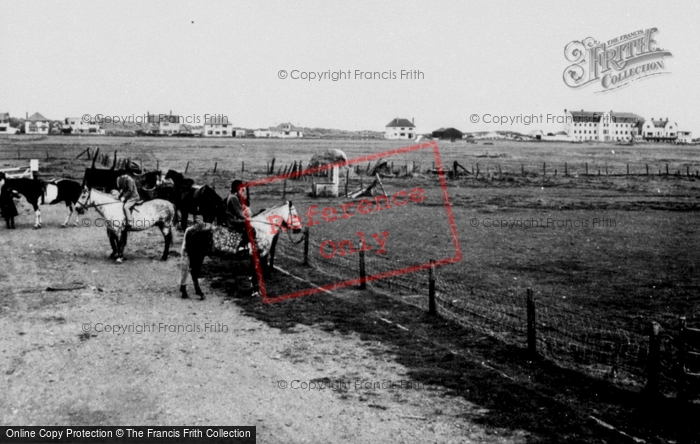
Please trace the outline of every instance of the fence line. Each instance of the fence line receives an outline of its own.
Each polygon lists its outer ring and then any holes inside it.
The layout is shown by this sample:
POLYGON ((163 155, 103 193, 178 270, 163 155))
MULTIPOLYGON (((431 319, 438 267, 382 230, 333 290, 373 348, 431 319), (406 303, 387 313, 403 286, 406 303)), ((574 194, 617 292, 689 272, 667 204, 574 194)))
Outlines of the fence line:
MULTIPOLYGON (((611 378, 623 383, 635 386, 655 384, 664 391, 673 393, 677 377, 678 331, 674 328, 660 329, 656 337, 651 334, 651 329, 635 331, 611 321, 577 312, 557 302, 561 298, 551 295, 534 292, 532 296, 535 318, 532 329, 536 330, 535 347, 538 354, 565 367, 572 368, 600 378, 611 378), (654 336, 659 348, 649 355, 654 336), (655 382, 650 375, 656 365, 658 369, 655 382)), ((495 337, 504 342, 522 347, 528 347, 529 321, 527 305, 527 288, 513 287, 500 292, 492 292, 476 289, 467 282, 451 279, 449 274, 438 268, 433 270, 434 285, 431 285, 430 270, 393 276, 367 283, 376 291, 428 311, 430 307, 429 293, 433 292, 437 313, 467 327, 495 337)), ((277 247, 281 253, 301 264, 307 259, 308 264, 333 279, 354 279, 360 276, 360 255, 335 256, 331 261, 319 254, 320 243, 308 237, 308 255, 305 259, 302 247, 288 242, 278 242, 277 247)), ((364 267, 368 276, 399 269, 412 265, 372 254, 364 256, 364 267)))

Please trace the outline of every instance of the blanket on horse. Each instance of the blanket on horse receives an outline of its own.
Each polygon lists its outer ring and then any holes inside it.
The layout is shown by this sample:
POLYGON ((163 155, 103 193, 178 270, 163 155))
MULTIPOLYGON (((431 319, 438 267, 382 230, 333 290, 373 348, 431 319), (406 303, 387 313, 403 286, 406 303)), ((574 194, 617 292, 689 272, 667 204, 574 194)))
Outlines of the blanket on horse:
POLYGON ((215 226, 209 223, 199 223, 190 228, 194 231, 208 231, 212 234, 209 240, 208 250, 213 254, 223 256, 240 255, 247 252, 245 245, 241 245, 244 238, 244 234, 237 231, 231 230, 226 227, 220 226, 215 226))

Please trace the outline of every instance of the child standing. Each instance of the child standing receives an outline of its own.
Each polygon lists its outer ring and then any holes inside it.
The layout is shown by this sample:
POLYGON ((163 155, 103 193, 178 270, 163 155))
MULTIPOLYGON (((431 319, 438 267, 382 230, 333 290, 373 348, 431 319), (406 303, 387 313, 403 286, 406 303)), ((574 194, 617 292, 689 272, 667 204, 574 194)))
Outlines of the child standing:
POLYGON ((17 210, 13 198, 19 198, 20 196, 17 192, 11 189, 7 185, 3 185, 0 191, 0 213, 5 220, 7 229, 15 229, 14 219, 18 214, 17 210))

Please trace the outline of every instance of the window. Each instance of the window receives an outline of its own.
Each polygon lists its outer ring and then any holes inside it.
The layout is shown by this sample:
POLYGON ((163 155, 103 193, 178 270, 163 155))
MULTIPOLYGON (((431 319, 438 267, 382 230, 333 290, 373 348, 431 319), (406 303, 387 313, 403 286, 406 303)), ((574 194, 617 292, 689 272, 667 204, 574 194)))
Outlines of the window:
POLYGON ((212 135, 212 131, 210 129, 207 133, 208 135, 212 135))

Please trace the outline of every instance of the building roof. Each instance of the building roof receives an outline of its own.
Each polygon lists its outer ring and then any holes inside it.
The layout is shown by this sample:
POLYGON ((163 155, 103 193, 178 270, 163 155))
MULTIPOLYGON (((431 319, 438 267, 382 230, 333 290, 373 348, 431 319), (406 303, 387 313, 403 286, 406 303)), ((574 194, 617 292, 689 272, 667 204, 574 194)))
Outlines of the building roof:
POLYGON ((49 119, 48 119, 39 113, 37 112, 35 113, 26 120, 31 121, 49 121, 49 119))
POLYGON ((413 127, 414 129, 415 125, 412 122, 407 119, 399 118, 395 118, 395 119, 390 122, 390 123, 386 125, 387 129, 389 127, 413 127))
MULTIPOLYGON (((570 111, 575 120, 579 120, 585 122, 599 122, 602 116, 607 113, 596 111, 586 111, 583 110, 579 111, 570 111)), ((642 117, 633 113, 625 112, 609 112, 613 122, 622 123, 631 123, 643 120, 642 117)))
POLYGON ((170 113, 166 114, 165 113, 157 114, 151 114, 147 113, 147 123, 152 124, 158 124, 167 122, 168 123, 179 123, 181 119, 180 116, 174 115, 170 113))
POLYGON ((205 125, 232 125, 232 123, 228 120, 227 116, 213 116, 205 121, 205 125))
POLYGON ((289 127, 289 131, 301 131, 301 128, 295 126, 289 122, 287 123, 282 123, 278 125, 275 127, 270 127, 271 132, 272 131, 284 131, 288 130, 284 127, 288 126, 289 127))
POLYGON ((664 120, 663 119, 659 120, 651 119, 651 121, 656 128, 665 128, 670 122, 668 119, 664 120))

